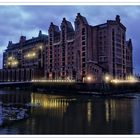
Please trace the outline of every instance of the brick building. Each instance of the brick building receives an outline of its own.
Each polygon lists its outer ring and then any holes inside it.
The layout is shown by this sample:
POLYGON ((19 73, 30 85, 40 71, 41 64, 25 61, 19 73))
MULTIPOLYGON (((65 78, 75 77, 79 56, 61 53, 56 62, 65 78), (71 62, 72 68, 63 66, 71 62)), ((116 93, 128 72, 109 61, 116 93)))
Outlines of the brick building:
POLYGON ((28 40, 27 41, 25 36, 21 36, 19 42, 17 43, 12 43, 12 41, 9 41, 7 48, 3 54, 3 68, 4 69, 0 70, 0 81, 29 81, 33 79, 39 78, 43 78, 44 76, 44 51, 47 40, 48 39, 47 36, 42 34, 40 30, 38 37, 36 37, 28 40))
POLYGON ((132 74, 132 44, 131 40, 127 41, 126 40, 126 28, 120 21, 120 17, 117 15, 115 20, 107 20, 107 22, 103 24, 93 27, 96 33, 96 44, 98 51, 97 50, 98 57, 98 61, 99 65, 103 67, 105 72, 112 76, 114 78, 125 78, 128 74, 132 74), (128 70, 128 66, 129 68, 129 73, 128 70))
POLYGON ((0 77, 1 81, 23 81, 35 79, 68 79, 68 80, 72 79, 78 81, 84 81, 101 82, 105 74, 109 74, 112 78, 116 78, 125 79, 129 75, 133 74, 132 51, 132 43, 131 39, 126 40, 126 27, 122 24, 119 16, 117 15, 115 20, 107 20, 106 23, 94 26, 88 24, 87 19, 79 13, 78 13, 75 19, 73 27, 70 21, 65 18, 64 17, 60 26, 55 25, 51 22, 50 26, 48 30, 48 35, 43 35, 40 30, 38 37, 27 40, 25 36, 21 36, 19 43, 14 44, 10 41, 6 50, 3 55, 3 68, 0 72, 0 77))

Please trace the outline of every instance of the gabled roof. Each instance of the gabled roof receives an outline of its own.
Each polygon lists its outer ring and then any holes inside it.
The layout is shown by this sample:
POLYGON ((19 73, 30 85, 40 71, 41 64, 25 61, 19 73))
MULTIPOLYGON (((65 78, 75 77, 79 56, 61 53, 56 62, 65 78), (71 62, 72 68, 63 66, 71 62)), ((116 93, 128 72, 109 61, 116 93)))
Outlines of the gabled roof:
POLYGON ((128 46, 131 50, 132 48, 132 42, 130 38, 128 41, 126 41, 127 48, 128 46))
POLYGON ((44 34, 39 35, 41 36, 35 37, 34 37, 23 42, 22 41, 22 45, 20 42, 16 43, 13 43, 10 41, 7 47, 8 50, 13 49, 14 49, 21 46, 24 47, 25 47, 33 43, 44 42, 44 41, 47 42, 48 40, 48 36, 44 34))
POLYGON ((54 29, 56 32, 60 32, 59 27, 56 25, 54 25, 54 29))
POLYGON ((79 13, 77 13, 77 17, 78 15, 84 24, 88 24, 86 17, 83 16, 79 13))
POLYGON ((53 28, 55 32, 60 32, 59 28, 60 27, 56 25, 52 23, 54 22, 51 22, 50 27, 51 28, 52 27, 53 28))
POLYGON ((70 21, 66 20, 66 18, 63 18, 62 24, 66 24, 67 30, 69 32, 74 32, 74 29, 70 21))
POLYGON ((74 29, 71 23, 72 22, 66 21, 67 22, 68 30, 70 31, 74 31, 74 29))

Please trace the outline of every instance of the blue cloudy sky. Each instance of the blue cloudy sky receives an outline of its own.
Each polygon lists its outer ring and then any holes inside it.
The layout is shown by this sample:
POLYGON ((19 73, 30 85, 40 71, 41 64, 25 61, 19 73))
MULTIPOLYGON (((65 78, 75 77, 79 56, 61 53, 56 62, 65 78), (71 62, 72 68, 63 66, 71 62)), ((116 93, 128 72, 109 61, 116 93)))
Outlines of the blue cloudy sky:
POLYGON ((134 62, 134 69, 135 73, 140 73, 140 56, 139 58, 140 52, 140 6, 92 6, 75 6, 69 6, 71 5, 63 6, 7 6, 2 6, 1 4, 0 9, 0 66, 1 68, 2 57, 2 53, 6 48, 7 45, 10 40, 14 42, 18 41, 21 34, 26 36, 28 39, 34 36, 38 36, 38 31, 41 30, 45 33, 46 33, 51 21, 53 21, 55 24, 60 25, 63 17, 66 17, 68 21, 74 22, 75 17, 78 12, 80 12, 83 16, 87 17, 89 24, 94 25, 100 24, 106 22, 107 19, 114 19, 118 13, 121 17, 121 22, 126 26, 127 30, 127 39, 132 38, 133 45, 134 49, 133 48, 134 62))

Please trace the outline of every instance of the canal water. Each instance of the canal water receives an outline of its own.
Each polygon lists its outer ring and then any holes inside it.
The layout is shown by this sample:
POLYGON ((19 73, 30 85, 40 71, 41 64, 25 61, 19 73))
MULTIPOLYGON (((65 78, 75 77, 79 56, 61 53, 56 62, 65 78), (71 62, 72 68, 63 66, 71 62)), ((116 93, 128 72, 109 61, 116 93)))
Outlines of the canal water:
POLYGON ((47 134, 93 134, 91 135, 98 134, 140 134, 140 94, 129 94, 123 97, 112 97, 108 98, 104 97, 79 95, 70 95, 64 96, 64 94, 55 95, 52 93, 28 92, 26 91, 10 91, 0 91, 0 103, 1 101, 0 110, 0 115, 2 112, 3 104, 21 104, 29 106, 28 110, 29 114, 29 117, 25 119, 1 126, 0 127, 0 134, 47 134))

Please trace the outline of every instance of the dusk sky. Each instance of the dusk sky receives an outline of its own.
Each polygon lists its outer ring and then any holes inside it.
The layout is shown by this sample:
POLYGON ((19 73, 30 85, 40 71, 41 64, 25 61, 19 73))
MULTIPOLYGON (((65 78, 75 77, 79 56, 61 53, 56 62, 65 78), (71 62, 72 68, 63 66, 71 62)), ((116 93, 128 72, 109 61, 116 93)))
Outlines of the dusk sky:
POLYGON ((79 11, 82 15, 86 17, 89 24, 94 25, 101 24, 107 22, 105 21, 111 19, 115 19, 115 15, 120 15, 121 19, 121 22, 126 26, 127 30, 126 35, 127 39, 131 38, 132 39, 133 47, 133 55, 134 69, 135 73, 140 73, 140 19, 140 6, 81 6, 28 6, 10 6, 6 5, 8 6, 0 6, 0 67, 2 67, 2 54, 5 49, 6 49, 8 42, 9 41, 18 42, 21 35, 21 34, 27 37, 27 39, 31 38, 32 37, 36 37, 38 34, 39 30, 42 30, 42 32, 47 34, 47 31, 50 24, 50 22, 54 22, 54 24, 60 25, 63 17, 66 17, 66 19, 72 22, 73 25, 76 15, 79 11))

